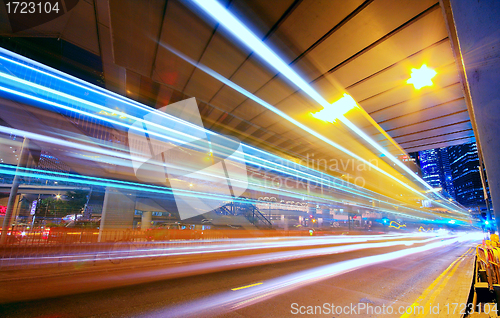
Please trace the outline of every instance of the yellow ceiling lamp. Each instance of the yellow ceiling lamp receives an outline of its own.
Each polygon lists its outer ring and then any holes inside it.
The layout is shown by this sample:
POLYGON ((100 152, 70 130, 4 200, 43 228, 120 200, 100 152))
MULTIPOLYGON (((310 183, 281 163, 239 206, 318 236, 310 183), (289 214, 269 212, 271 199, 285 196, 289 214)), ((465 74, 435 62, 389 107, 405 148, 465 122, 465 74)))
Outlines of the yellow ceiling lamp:
POLYGON ((411 78, 407 80, 407 84, 413 84, 415 89, 419 90, 423 87, 427 86, 431 86, 433 85, 432 78, 437 74, 435 70, 429 68, 424 64, 423 64, 420 69, 418 69, 412 68, 411 73, 411 78))

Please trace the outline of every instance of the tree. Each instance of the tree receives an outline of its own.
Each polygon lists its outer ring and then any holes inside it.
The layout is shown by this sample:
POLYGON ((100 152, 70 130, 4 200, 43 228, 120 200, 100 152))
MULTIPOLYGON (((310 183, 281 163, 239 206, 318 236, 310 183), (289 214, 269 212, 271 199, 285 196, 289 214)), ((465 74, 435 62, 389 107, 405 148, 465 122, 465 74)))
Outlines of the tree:
POLYGON ((53 217, 63 217, 69 214, 80 214, 85 205, 87 201, 88 191, 80 190, 72 190, 74 191, 69 191, 63 196, 58 199, 51 197, 42 199, 37 207, 37 211, 39 216, 53 217))
POLYGON ((72 190, 74 191, 70 191, 66 192, 66 205, 67 209, 70 214, 77 214, 81 213, 87 201, 87 197, 89 193, 88 191, 80 190, 72 190))
POLYGON ((50 198, 41 199, 39 205, 37 205, 38 214, 41 216, 52 217, 59 217, 61 213, 65 210, 63 201, 59 199, 50 198))

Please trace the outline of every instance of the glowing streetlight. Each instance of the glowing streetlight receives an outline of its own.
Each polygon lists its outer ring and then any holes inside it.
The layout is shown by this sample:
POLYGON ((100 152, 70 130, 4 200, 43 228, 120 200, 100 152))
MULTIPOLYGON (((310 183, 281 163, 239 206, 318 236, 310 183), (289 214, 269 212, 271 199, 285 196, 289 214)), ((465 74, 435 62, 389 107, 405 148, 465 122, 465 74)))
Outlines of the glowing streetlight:
POLYGON ((411 73, 411 78, 407 80, 407 84, 413 84, 415 89, 419 89, 425 86, 432 86, 433 84, 432 80, 431 79, 437 74, 435 70, 429 68, 424 64, 423 64, 420 69, 416 69, 412 68, 411 73))
POLYGON ((60 199, 61 197, 60 193, 59 195, 58 193, 56 196, 56 199, 60 199))

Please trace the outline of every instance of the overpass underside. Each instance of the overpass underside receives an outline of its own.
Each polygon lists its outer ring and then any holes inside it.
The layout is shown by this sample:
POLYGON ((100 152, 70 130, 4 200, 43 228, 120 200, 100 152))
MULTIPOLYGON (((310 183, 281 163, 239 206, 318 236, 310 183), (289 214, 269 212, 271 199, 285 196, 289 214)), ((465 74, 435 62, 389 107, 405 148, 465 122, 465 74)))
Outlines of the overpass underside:
MULTIPOLYGON (((409 152, 477 141, 481 172, 484 158, 493 197, 497 192, 495 155, 494 94, 496 68, 486 69, 481 63, 486 48, 498 42, 498 33, 475 39, 479 29, 463 5, 456 0, 430 1, 254 1, 176 0, 147 2, 127 0, 65 1, 61 13, 34 26, 36 18, 21 25, 9 6, 0 9, 0 129, 0 308, 10 315, 71 314, 78 305, 68 300, 76 294, 88 303, 91 316, 228 316, 351 315, 343 310, 355 304, 373 312, 365 315, 413 317, 472 315, 474 311, 497 313, 499 274, 498 236, 484 234, 486 224, 445 192, 426 183, 409 152), (115 298, 126 306, 102 312, 115 298), (25 304, 46 297, 53 299, 33 308, 25 304), (64 310, 53 311, 62 301, 64 310)), ((482 3, 470 10, 485 16, 498 11, 498 4, 489 13, 482 3)))

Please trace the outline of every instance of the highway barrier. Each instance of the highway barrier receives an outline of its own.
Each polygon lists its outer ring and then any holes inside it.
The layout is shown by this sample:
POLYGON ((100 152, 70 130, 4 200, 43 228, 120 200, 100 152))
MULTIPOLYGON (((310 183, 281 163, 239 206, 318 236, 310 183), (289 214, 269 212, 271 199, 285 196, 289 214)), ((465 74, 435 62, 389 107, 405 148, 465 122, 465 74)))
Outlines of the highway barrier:
POLYGON ((476 257, 474 282, 472 291, 473 293, 471 308, 475 308, 475 312, 481 312, 485 313, 484 307, 495 308, 498 314, 500 314, 499 308, 500 298, 500 247, 499 236, 496 234, 490 234, 490 240, 484 240, 483 243, 476 247, 476 257))

